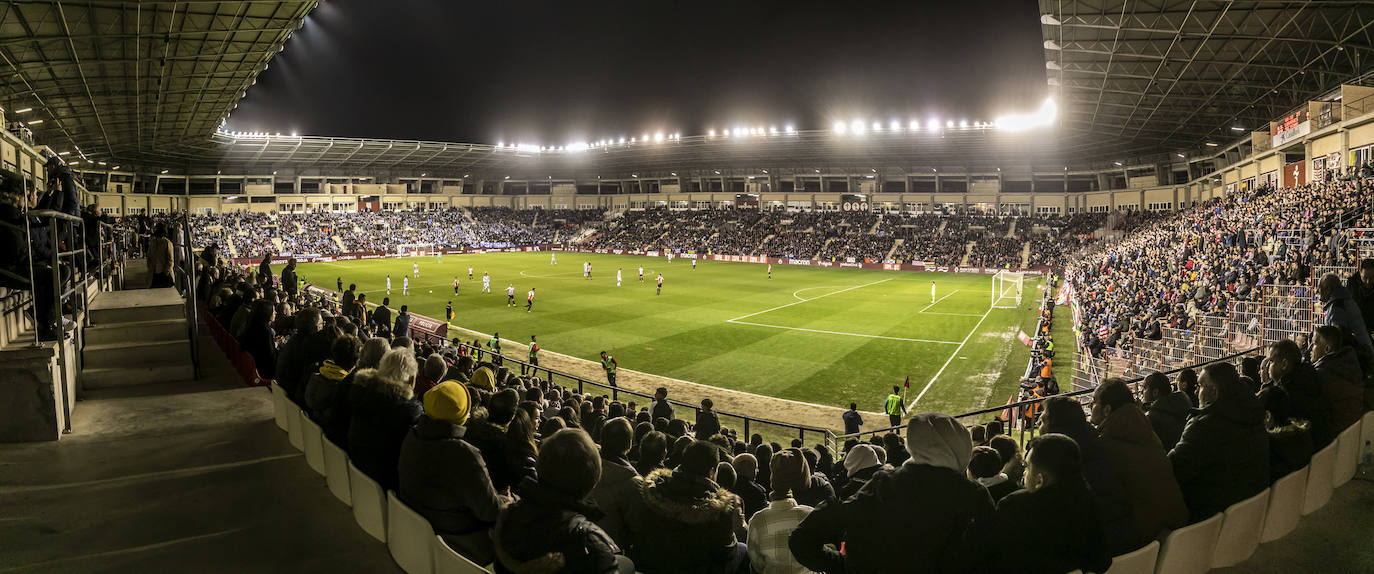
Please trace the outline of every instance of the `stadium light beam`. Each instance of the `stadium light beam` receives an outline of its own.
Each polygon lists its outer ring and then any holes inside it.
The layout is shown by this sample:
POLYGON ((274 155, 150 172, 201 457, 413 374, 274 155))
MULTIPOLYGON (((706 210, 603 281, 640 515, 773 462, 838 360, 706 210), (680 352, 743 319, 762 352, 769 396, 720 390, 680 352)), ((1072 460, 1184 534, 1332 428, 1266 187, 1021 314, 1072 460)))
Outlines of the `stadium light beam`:
POLYGON ((846 133, 847 129, 847 124, 841 121, 838 121, 833 124, 833 129, 834 133, 842 135, 846 133))
POLYGON ((856 119, 851 122, 850 131, 857 135, 862 135, 865 130, 865 126, 863 121, 859 119, 856 119))

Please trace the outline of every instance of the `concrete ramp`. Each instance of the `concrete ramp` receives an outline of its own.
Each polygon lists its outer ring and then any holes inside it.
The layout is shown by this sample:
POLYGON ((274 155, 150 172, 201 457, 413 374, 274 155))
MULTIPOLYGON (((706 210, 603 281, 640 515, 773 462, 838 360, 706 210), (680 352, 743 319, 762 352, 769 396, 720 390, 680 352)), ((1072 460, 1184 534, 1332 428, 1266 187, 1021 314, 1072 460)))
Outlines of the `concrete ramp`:
POLYGON ((183 300, 174 288, 138 289, 103 293, 91 304, 90 315, 93 325, 85 330, 85 345, 83 350, 82 379, 86 388, 96 388, 191 380, 194 375, 183 300))

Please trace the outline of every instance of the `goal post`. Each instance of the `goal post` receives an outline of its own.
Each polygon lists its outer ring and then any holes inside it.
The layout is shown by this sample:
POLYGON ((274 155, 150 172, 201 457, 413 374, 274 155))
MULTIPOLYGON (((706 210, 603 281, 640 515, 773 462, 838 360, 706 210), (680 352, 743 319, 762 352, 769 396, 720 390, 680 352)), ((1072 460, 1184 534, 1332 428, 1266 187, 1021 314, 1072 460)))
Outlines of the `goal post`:
POLYGON ((1020 305, 1022 301, 1022 293, 1025 273, 1021 272, 1014 272, 1003 270, 992 276, 991 307, 996 308, 1014 308, 1020 305))
POLYGON ((407 244, 398 244, 396 247, 398 256, 404 257, 411 256, 423 256, 435 254, 435 245, 432 243, 409 243, 407 244))

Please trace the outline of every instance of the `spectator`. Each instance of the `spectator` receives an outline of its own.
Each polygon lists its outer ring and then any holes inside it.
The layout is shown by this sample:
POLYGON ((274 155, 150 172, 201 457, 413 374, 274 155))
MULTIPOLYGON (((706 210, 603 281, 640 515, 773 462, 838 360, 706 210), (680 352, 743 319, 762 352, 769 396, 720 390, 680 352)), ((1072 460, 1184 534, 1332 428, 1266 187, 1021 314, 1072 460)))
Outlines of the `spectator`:
POLYGON ((252 310, 246 322, 245 328, 238 340, 241 350, 251 356, 259 373, 275 373, 277 351, 275 347, 276 334, 271 325, 275 315, 275 311, 269 301, 260 299, 252 302, 252 310))
POLYGON ((994 503, 997 503, 1010 493, 1018 490, 1018 486, 1009 480, 1008 476, 1002 470, 1003 466, 1001 455, 993 448, 986 446, 974 447, 968 467, 968 473, 970 478, 987 489, 994 503))
POLYGON ((295 332, 279 349, 275 371, 275 380, 286 392, 288 397, 300 404, 303 397, 304 377, 308 375, 307 368, 309 368, 306 346, 306 340, 321 330, 323 326, 322 316, 317 308, 303 308, 297 312, 294 324, 295 332))
POLYGON ((1269 452, 1269 480, 1272 482, 1305 468, 1309 464, 1314 448, 1307 422, 1292 418, 1287 392, 1282 387, 1270 386, 1260 391, 1259 398, 1265 409, 1265 426, 1267 431, 1269 452))
POLYGON ((411 320, 411 316, 408 312, 408 305, 403 304, 400 309, 396 317, 393 333, 397 336, 409 336, 410 331, 409 326, 411 320))
MULTIPOLYGON (((813 470, 809 484, 793 491, 793 497, 800 504, 814 508, 824 503, 834 503, 836 499, 836 492, 826 475, 818 470, 813 470)), ((813 449, 803 447, 801 451, 810 469, 819 469, 819 454, 813 449)))
POLYGON ((674 409, 667 399, 668 390, 664 387, 658 387, 655 392, 653 401, 651 407, 651 415, 654 420, 661 418, 671 421, 675 419, 674 413, 674 409))
POLYGON ((510 500, 496 492, 489 478, 480 451, 463 440, 467 419, 472 405, 468 390, 459 382, 445 381, 424 395, 424 413, 407 434, 401 448, 398 497, 427 520, 451 548, 478 564, 488 564, 494 559, 494 551, 489 532, 496 522, 501 509, 510 500))
POLYGON ((860 432, 860 428, 863 424, 863 420, 857 409, 856 403, 851 402, 847 411, 842 414, 842 418, 844 425, 846 435, 854 435, 860 432))
POLYGON ((858 444, 850 450, 843 460, 847 480, 838 494, 838 499, 842 501, 848 499, 860 490, 882 467, 877 455, 873 446, 868 444, 858 444))
POLYGON ((1326 403, 1326 409, 1331 415, 1332 432, 1338 434, 1360 420, 1363 415, 1364 375, 1355 349, 1342 331, 1338 327, 1327 325, 1315 328, 1311 354, 1314 368, 1319 376, 1322 398, 1326 403))
POLYGON ((819 572, 881 572, 969 571, 982 570, 984 550, 982 542, 992 534, 988 529, 995 508, 987 490, 966 478, 966 469, 973 449, 968 431, 953 418, 943 414, 921 413, 909 418, 906 443, 911 459, 893 472, 876 473, 865 488, 843 502, 814 509, 793 533, 788 544, 800 565, 819 572), (837 548, 842 542, 844 554, 837 548))
POLYGON ((1200 405, 1199 396, 1199 382, 1197 372, 1191 368, 1186 368, 1179 372, 1177 379, 1177 389, 1188 396, 1191 405, 1196 406, 1200 405))
POLYGON ((602 514, 586 499, 601 476, 601 464, 596 447, 587 433, 574 429, 564 429, 546 438, 538 458, 538 478, 528 476, 520 485, 521 499, 503 510, 494 533, 498 573, 541 572, 633 573, 635 568, 628 558, 619 555, 620 550, 608 534, 594 522, 602 514))
POLYGON ((1323 394, 1322 378, 1311 364, 1302 361, 1301 349, 1293 340, 1285 339, 1269 345, 1267 358, 1269 382, 1284 389, 1289 397, 1292 416, 1309 421, 1314 445, 1318 450, 1331 443, 1337 435, 1332 418, 1331 403, 1323 394))
POLYGON ((306 386, 306 410, 311 414, 311 418, 324 429, 331 426, 336 415, 336 407, 341 401, 339 397, 347 391, 344 382, 357 363, 362 344, 356 337, 344 335, 335 339, 331 347, 331 358, 322 363, 317 373, 311 376, 306 386))
POLYGON ((174 266, 173 243, 168 237, 168 231, 165 225, 160 224, 149 241, 149 245, 146 260, 151 279, 150 288, 162 288, 173 287, 175 270, 174 266))
POLYGON ((1200 381, 1199 395, 1201 407, 1192 411, 1179 442, 1168 454, 1190 512, 1190 521, 1195 522, 1206 519, 1235 503, 1259 493, 1269 485, 1268 439, 1264 429, 1264 410, 1257 398, 1244 388, 1234 367, 1223 362, 1206 366, 1200 381))
POLYGON ((1365 258, 1360 261, 1358 271, 1350 276, 1347 280, 1346 286, 1355 304, 1360 308, 1362 321, 1367 328, 1374 324, 1374 258, 1365 258))
POLYGON ((348 432, 348 453, 351 462, 360 470, 389 490, 396 490, 398 485, 397 465, 402 443, 410 429, 422 413, 422 408, 413 398, 413 381, 417 368, 413 354, 403 349, 392 349, 383 356, 378 368, 359 371, 349 392, 349 409, 352 415, 348 432))
POLYGON ((1342 285, 1338 276, 1333 273, 1327 273, 1320 278, 1317 289, 1318 295, 1323 308, 1322 319, 1324 325, 1336 326, 1353 335, 1352 344, 1360 348, 1365 356, 1374 356, 1374 349, 1367 326, 1363 319, 1362 311, 1352 297, 1350 292, 1342 285))
POLYGON ((750 517, 748 527, 748 549, 750 566, 753 572, 760 574, 802 574, 808 571, 793 557, 788 545, 788 538, 802 520, 812 511, 812 507, 799 504, 791 495, 797 491, 807 489, 812 473, 801 451, 796 448, 787 448, 774 455, 770 465, 773 470, 771 492, 768 506, 750 517))
POLYGON ((320 422, 324 436, 346 450, 348 443, 348 432, 351 425, 352 411, 349 403, 357 374, 361 371, 375 369, 380 363, 381 359, 390 349, 388 342, 380 338, 370 338, 363 346, 354 369, 342 380, 329 420, 320 422))
POLYGON ((519 401, 518 392, 513 389, 507 388, 496 392, 489 400, 484 417, 471 419, 468 423, 464 440, 478 449, 482 454, 492 482, 498 491, 504 491, 517 485, 515 478, 518 473, 512 465, 506 437, 507 427, 515 415, 519 401))
POLYGON ((524 408, 517 408, 506 430, 504 472, 509 472, 512 485, 519 485, 524 479, 535 475, 539 449, 537 442, 537 428, 532 414, 524 408))
POLYGON ((1079 402, 1074 398, 1062 396, 1049 397, 1044 403, 1044 411, 1040 420, 1040 431, 1045 434, 1052 433, 1063 434, 1074 440, 1078 447, 1082 469, 1099 513, 1099 523, 1105 529, 1102 539, 1107 551, 1113 556, 1139 548, 1144 537, 1137 529, 1120 475, 1131 470, 1117 468, 1108 454, 1096 428, 1089 423, 1079 402))
POLYGON ((635 464, 636 471, 642 476, 646 477, 655 470, 663 467, 667 452, 667 436, 661 432, 654 430, 645 434, 640 443, 640 452, 639 457, 635 464))
POLYGON ((629 421, 621 416, 608 420, 602 427, 600 452, 602 473, 589 498, 604 513, 604 517, 596 522, 623 548, 630 548, 632 544, 632 532, 628 526, 634 502, 638 499, 643 480, 627 458, 632 442, 632 431, 629 421))
POLYGON ((1025 467, 1019 444, 1009 436, 999 435, 992 438, 989 442, 989 446, 997 450, 1003 461, 1003 472, 1007 474, 1010 481, 1019 486, 1023 485, 1023 479, 1025 467))
POLYGON ((1027 488, 1008 495, 997 507, 991 539, 986 541, 986 547, 992 554, 992 569, 998 571, 1055 574, 1076 570, 1099 573, 1107 571, 1111 563, 1095 503, 1086 481, 1079 451, 1074 440, 1061 434, 1051 433, 1035 438, 1031 444, 1027 474, 1027 488), (1023 536, 1029 532, 1055 532, 1053 536, 1037 537, 1032 548, 1026 548, 1023 536))
POLYGON ((1115 468, 1121 470, 1118 474, 1134 519, 1138 545, 1142 546, 1165 531, 1185 526, 1188 520, 1188 510, 1166 453, 1126 383, 1121 378, 1108 378, 1094 390, 1092 409, 1092 421, 1100 430, 1102 447, 1115 468))
POLYGON ((443 380, 448 370, 448 365, 442 356, 436 353, 428 356, 425 360, 416 382, 415 392, 416 396, 422 396, 431 388, 443 380))
MULTIPOLYGON (((1166 375, 1156 372, 1146 377, 1143 386, 1146 414, 1152 428, 1165 451, 1171 450, 1177 443, 1187 419, 1188 413, 1193 404, 1188 394, 1181 390, 1174 392, 1166 375)), ((1180 383, 1184 379, 1180 375, 1180 383)))
POLYGON ((719 487, 713 480, 718 459, 717 448, 709 442, 695 440, 684 452, 681 466, 677 470, 659 469, 648 475, 642 491, 642 504, 634 521, 635 545, 630 553, 638 569, 646 574, 667 573, 742 573, 748 571, 747 547, 736 539, 736 528, 744 523, 738 497, 719 487))
POLYGON ((743 511, 746 518, 751 517, 767 505, 767 490, 756 481, 758 468, 758 462, 754 455, 745 453, 734 456, 732 464, 735 470, 736 479, 734 486, 731 491, 739 496, 743 503, 743 511))
POLYGON ((718 415, 713 409, 713 403, 708 397, 701 400, 701 410, 696 414, 695 435, 699 440, 704 440, 720 432, 721 428, 718 415))

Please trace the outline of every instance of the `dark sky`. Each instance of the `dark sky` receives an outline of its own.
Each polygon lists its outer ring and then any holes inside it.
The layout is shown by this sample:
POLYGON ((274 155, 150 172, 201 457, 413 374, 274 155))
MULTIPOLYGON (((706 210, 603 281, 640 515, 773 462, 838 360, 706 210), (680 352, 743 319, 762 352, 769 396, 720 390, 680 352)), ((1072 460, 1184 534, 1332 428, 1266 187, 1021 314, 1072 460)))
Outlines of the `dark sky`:
POLYGON ((663 131, 694 135, 739 124, 828 128, 837 119, 924 120, 929 117, 990 120, 1002 112, 1035 110, 1047 95, 1037 3, 1024 0, 910 0, 890 3, 733 1, 672 2, 652 0, 588 2, 549 1, 473 2, 453 0, 329 0, 314 11, 231 116, 229 129, 315 135, 493 143, 498 141, 558 144, 663 131))

